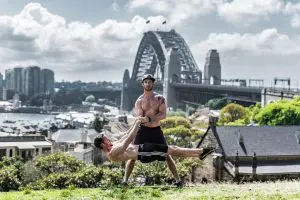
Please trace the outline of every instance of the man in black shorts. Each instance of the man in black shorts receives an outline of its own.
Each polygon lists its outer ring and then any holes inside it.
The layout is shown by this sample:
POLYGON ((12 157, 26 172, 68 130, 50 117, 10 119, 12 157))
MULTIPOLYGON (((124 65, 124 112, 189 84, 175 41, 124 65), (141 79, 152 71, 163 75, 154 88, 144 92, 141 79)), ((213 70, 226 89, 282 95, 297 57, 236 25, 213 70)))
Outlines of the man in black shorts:
MULTIPOLYGON (((133 143, 137 145, 140 144, 149 143, 162 144, 167 145, 167 143, 160 126, 160 121, 166 118, 167 106, 165 100, 163 96, 157 93, 153 92, 153 88, 155 79, 152 75, 148 74, 143 76, 142 85, 144 89, 144 93, 137 99, 135 105, 135 109, 137 116, 141 117, 142 123, 139 133, 135 139, 133 143)), ((168 167, 176 180, 175 185, 180 186, 182 185, 182 181, 181 181, 176 168, 174 161, 170 155, 167 155, 166 160, 168 167)), ((126 164, 125 170, 125 174, 122 183, 126 185, 130 175, 134 167, 135 160, 128 160, 126 164)))
POLYGON ((131 144, 135 137, 141 133, 139 124, 143 121, 139 118, 136 118, 133 125, 121 139, 115 142, 111 142, 104 134, 102 134, 94 139, 94 144, 97 148, 102 149, 105 154, 110 160, 115 161, 125 161, 130 159, 133 160, 139 160, 144 163, 152 162, 153 160, 165 161, 169 155, 181 157, 197 157, 202 160, 206 158, 209 154, 213 153, 213 148, 182 148, 177 146, 171 145, 160 144, 152 143, 146 143, 137 145, 131 144))

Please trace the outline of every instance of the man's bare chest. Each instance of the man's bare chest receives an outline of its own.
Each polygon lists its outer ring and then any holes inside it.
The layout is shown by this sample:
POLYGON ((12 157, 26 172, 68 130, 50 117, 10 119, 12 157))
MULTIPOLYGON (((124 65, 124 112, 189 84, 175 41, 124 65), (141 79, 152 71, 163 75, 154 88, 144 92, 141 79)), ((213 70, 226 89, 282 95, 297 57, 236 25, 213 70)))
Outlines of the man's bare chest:
POLYGON ((141 102, 141 106, 143 110, 153 109, 156 110, 159 108, 159 102, 157 98, 153 97, 147 97, 146 99, 146 97, 142 99, 141 102))

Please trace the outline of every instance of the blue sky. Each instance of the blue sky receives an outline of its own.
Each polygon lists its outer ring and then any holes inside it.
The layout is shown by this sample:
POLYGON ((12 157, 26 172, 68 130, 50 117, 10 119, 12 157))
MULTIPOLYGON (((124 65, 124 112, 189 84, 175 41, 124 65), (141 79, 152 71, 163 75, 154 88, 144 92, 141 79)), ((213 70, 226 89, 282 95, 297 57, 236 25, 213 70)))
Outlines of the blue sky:
POLYGON ((178 0, 92 0, 85 1, 79 0, 44 0, 34 2, 23 0, 0 0, 0 71, 3 75, 5 69, 18 65, 25 66, 31 64, 35 64, 52 69, 56 72, 56 80, 70 80, 97 81, 102 80, 121 81, 124 69, 128 68, 131 73, 136 52, 144 31, 151 30, 157 28, 161 29, 161 21, 165 19, 169 22, 165 30, 175 28, 177 32, 183 36, 190 47, 200 69, 202 70, 206 52, 212 48, 218 49, 221 59, 223 78, 258 78, 265 79, 265 84, 269 84, 274 77, 291 77, 294 85, 299 81, 300 65, 299 59, 300 51, 300 1, 292 0, 178 0), (145 21, 150 18, 153 24, 146 26, 145 21))

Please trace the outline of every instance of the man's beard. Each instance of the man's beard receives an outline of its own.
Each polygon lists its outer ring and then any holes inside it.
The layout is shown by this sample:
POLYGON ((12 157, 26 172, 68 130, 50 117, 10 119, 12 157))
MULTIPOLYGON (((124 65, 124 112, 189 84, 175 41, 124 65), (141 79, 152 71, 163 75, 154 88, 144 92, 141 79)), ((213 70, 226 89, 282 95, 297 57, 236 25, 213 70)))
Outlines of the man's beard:
POLYGON ((151 87, 144 87, 144 90, 147 91, 152 91, 153 90, 153 86, 151 87))

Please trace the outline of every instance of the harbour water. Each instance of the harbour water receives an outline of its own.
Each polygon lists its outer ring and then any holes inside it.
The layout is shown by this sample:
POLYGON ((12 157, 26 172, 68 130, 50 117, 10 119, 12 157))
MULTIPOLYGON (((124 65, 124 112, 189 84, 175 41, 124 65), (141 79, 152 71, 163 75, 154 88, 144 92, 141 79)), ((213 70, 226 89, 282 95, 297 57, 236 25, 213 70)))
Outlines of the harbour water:
POLYGON ((38 121, 53 120, 55 117, 55 115, 51 115, 37 114, 17 113, 0 113, 0 122, 2 122, 6 120, 10 120, 15 121, 19 120, 28 121, 38 121))

